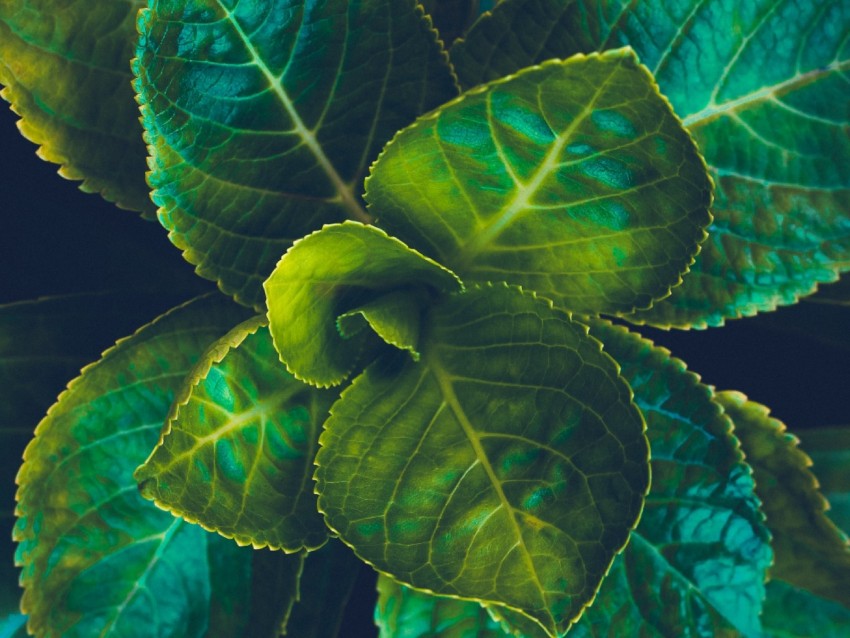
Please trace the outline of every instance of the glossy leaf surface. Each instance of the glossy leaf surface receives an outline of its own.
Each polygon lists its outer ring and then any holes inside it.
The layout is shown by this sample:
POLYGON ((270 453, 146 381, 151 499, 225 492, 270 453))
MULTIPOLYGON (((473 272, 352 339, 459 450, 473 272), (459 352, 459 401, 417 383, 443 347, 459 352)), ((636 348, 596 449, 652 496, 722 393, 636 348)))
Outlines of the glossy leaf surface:
POLYGON ((766 585, 767 595, 763 614, 764 638, 810 638, 814 636, 821 638, 845 638, 850 630, 850 610, 833 601, 820 598, 803 589, 798 589, 780 580, 773 580, 766 585))
POLYGON ((215 543, 233 544, 159 510, 141 498, 131 473, 154 445, 176 389, 205 347, 247 313, 217 296, 198 299, 167 314, 116 345, 72 383, 36 429, 36 437, 28 446, 18 480, 17 561, 23 566, 22 579, 25 589, 22 605, 35 636, 89 637, 93 635, 149 636, 157 638, 203 636, 207 629, 215 588, 210 581, 214 569, 220 578, 242 580, 242 588, 249 587, 251 551, 245 550, 228 565, 213 565, 209 558, 221 555, 215 543))
POLYGON ((797 439, 786 432, 785 425, 769 416, 768 409, 735 392, 720 392, 716 397, 734 423, 736 433, 749 464, 753 467, 757 493, 762 501, 772 538, 775 560, 770 570, 771 576, 824 597, 833 599, 850 608, 850 545, 845 535, 824 515, 828 504, 818 489, 817 480, 810 470, 811 460, 797 445, 797 439))
POLYGON ((617 557, 594 602, 569 636, 735 637, 759 635, 765 575, 772 556, 750 469, 744 462, 729 421, 712 400, 712 391, 665 350, 621 328, 595 319, 590 333, 604 342, 605 348, 622 366, 622 373, 633 389, 636 402, 646 418, 651 451, 652 484, 640 522, 624 552, 617 557))
POLYGON ((803 448, 815 463, 812 468, 831 507, 827 514, 846 534, 850 534, 850 471, 850 426, 806 429, 799 433, 803 448))
POLYGON ((135 473, 142 495, 178 516, 236 540, 239 544, 293 551, 316 548, 325 542, 328 532, 317 510, 312 477, 320 427, 336 394, 312 388, 294 379, 279 361, 263 319, 253 319, 233 329, 209 349, 181 387, 158 447, 135 473))
POLYGON ((0 84, 6 86, 0 94, 22 118, 19 127, 24 135, 40 147, 38 153, 42 158, 60 165, 59 173, 69 179, 82 180, 81 189, 87 192, 96 192, 121 206, 154 214, 145 179, 145 149, 132 90, 130 64, 136 39, 135 16, 142 3, 132 0, 118 2, 50 0, 3 0, 0 4, 0 84))
POLYGON ((434 306, 424 324, 420 363, 395 352, 373 364, 344 391, 321 435, 316 474, 319 506, 330 526, 366 561, 414 588, 510 606, 524 613, 553 636, 565 631, 593 596, 615 553, 621 549, 638 517, 648 481, 647 449, 642 420, 614 363, 586 333, 586 329, 535 296, 503 285, 483 287, 448 296, 434 306))
POLYGON ((558 305, 579 312, 628 311, 666 295, 691 263, 709 220, 710 184, 695 147, 658 91, 651 77, 628 50, 547 63, 475 89, 417 121, 394 138, 374 166, 366 184, 366 198, 381 227, 455 271, 465 281, 504 281, 521 285, 555 300, 558 305))
MULTIPOLYGON (((353 222, 328 226, 297 242, 280 261, 265 285, 270 330, 281 359, 296 377, 314 385, 325 386, 338 384, 350 375, 367 344, 371 331, 355 333, 340 331, 337 321, 341 316, 387 294, 406 289, 416 297, 422 291, 452 292, 461 289, 460 282, 454 274, 379 229, 353 222)), ((383 323, 377 332, 386 336, 419 329, 383 323)), ((386 312, 381 315, 386 320, 413 318, 386 312)))
POLYGON ((475 602, 436 596, 411 589, 399 584, 383 574, 378 580, 378 600, 375 612, 375 621, 378 626, 380 638, 505 638, 506 634, 502 630, 497 622, 490 617, 485 608, 475 602))
POLYGON ((152 158, 150 180, 161 219, 172 239, 201 275, 218 281, 223 290, 245 304, 262 307, 261 284, 293 241, 328 223, 348 218, 369 220, 360 200, 362 181, 368 167, 391 136, 422 113, 457 95, 454 80, 432 27, 413 0, 324 1, 255 0, 240 2, 155 0, 140 19, 141 39, 135 71, 152 158))

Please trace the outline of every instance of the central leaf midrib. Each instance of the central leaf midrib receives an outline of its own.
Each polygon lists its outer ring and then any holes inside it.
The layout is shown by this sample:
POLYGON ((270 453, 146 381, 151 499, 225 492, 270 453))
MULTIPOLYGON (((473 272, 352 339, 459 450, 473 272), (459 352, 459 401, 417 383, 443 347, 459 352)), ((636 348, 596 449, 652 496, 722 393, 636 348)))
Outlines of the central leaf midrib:
POLYGON ((488 477, 511 523, 524 559, 541 595, 542 606, 545 610, 552 628, 557 628, 557 622, 549 609, 545 599, 545 588, 541 582, 537 571, 528 549, 521 529, 514 513, 515 509, 508 499, 482 445, 474 427, 467 416, 458 399, 449 376, 435 355, 432 352, 428 359, 427 364, 436 379, 445 402, 451 410, 473 449, 475 455, 488 477))
POLYGON ((313 155, 331 182, 337 192, 343 207, 352 219, 368 224, 373 220, 357 200, 351 186, 343 180, 317 140, 315 135, 305 124, 279 79, 274 74, 256 50, 245 32, 232 13, 220 0, 215 0, 219 6, 245 46, 254 63, 266 79, 270 87, 281 103, 292 121, 296 132, 313 155))

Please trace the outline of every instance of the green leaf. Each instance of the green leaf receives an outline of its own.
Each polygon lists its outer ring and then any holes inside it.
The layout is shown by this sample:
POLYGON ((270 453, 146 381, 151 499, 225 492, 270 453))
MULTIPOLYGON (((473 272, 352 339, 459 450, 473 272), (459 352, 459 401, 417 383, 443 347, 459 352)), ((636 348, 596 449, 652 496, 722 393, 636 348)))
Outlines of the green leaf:
POLYGON ((651 451, 652 483, 639 524, 624 552, 617 558, 592 604, 569 637, 638 636, 665 637, 669 636, 718 637, 759 636, 765 577, 772 555, 750 468, 744 463, 738 442, 731 433, 731 423, 712 399, 712 391, 665 350, 624 329, 596 319, 591 325, 591 334, 603 341, 605 349, 622 365, 622 373, 634 391, 635 401, 646 418, 651 451))
POLYGON ((423 300, 418 299, 409 291, 403 290, 389 293, 362 306, 340 315, 337 321, 339 333, 344 338, 349 338, 368 325, 383 341, 400 349, 409 351, 414 360, 418 360, 421 354, 416 350, 419 340, 420 318, 423 300))
POLYGON ((430 17, 442 40, 447 46, 451 46, 456 39, 462 36, 478 16, 479 8, 479 0, 420 0, 420 3, 430 17))
POLYGON ((254 318, 238 326, 211 346, 181 387, 158 445, 135 474, 141 493, 162 508, 245 545, 293 551, 318 548, 327 540, 327 529, 317 512, 312 477, 319 430, 337 393, 321 391, 295 380, 278 361, 264 318, 254 318))
POLYGON ((808 468, 812 463, 808 456, 797 447, 798 440, 786 432, 785 425, 769 416, 769 409, 736 392, 720 392, 715 397, 732 420, 749 464, 753 467, 757 494, 762 501, 772 539, 775 561, 770 571, 770 576, 850 607, 850 541, 825 515, 828 504, 818 489, 818 481, 808 468))
POLYGON ((552 637, 564 632, 592 599, 615 554, 621 549, 639 515, 648 481, 647 449, 642 420, 615 365, 581 325, 536 296, 503 285, 483 287, 445 297, 433 306, 423 325, 420 363, 400 353, 389 353, 356 378, 333 407, 320 440, 316 474, 319 506, 331 528, 363 559, 406 585, 432 592, 510 606, 530 617, 552 637))
POLYGON ((432 595, 411 589, 399 584, 385 575, 381 575, 378 580, 378 600, 375 612, 375 621, 380 631, 379 638, 505 638, 506 634, 501 629, 498 623, 491 618, 485 609, 479 603, 432 595))
POLYGON ((160 219, 175 243, 202 276, 218 281, 221 288, 241 302, 262 309, 261 284, 293 241, 326 224, 348 218, 369 220, 360 200, 362 180, 369 165, 393 134, 422 114, 458 93, 450 68, 429 22, 413 0, 383 0, 307 2, 303 0, 252 0, 240 3, 215 0, 153 0, 150 10, 141 12, 138 57, 134 67, 151 156, 151 184, 160 219))
POLYGON ((830 505, 829 516, 846 534, 850 534, 850 461, 850 426, 806 429, 799 433, 803 448, 813 461, 813 470, 830 505))
POLYGON ((817 597, 805 590, 798 589, 782 581, 774 580, 766 585, 767 595, 765 602, 763 618, 763 638, 845 638, 850 632, 850 610, 834 602, 817 597))
POLYGON ((552 298, 559 305, 578 312, 627 311, 667 295, 691 263, 709 221, 710 183, 695 148, 647 72, 627 50, 550 62, 475 89, 422 118, 396 136, 376 162, 366 183, 366 199, 381 226, 468 281, 509 281, 552 298))
MULTIPOLYGON (((29 628, 37 636, 89 637, 95 635, 146 636, 184 638, 205 635, 211 610, 210 553, 221 539, 155 508, 141 498, 132 477, 133 470, 154 445, 178 385, 207 345, 246 315, 245 311, 217 296, 201 298, 166 314, 128 338, 120 341, 72 382, 36 429, 36 438, 28 445, 18 480, 17 562, 23 566, 23 610, 30 615, 29 628)), ((244 550, 223 577, 245 579, 242 561, 251 559, 251 550, 244 550)))
MULTIPOLYGON (((295 377, 315 385, 324 386, 339 384, 350 375, 367 344, 370 333, 349 334, 350 323, 342 333, 338 330, 337 319, 351 311, 364 312, 377 323, 376 332, 407 349, 415 349, 415 344, 406 343, 419 327, 399 325, 398 321, 388 326, 384 321, 388 313, 377 313, 360 308, 385 293, 406 289, 416 299, 426 287, 438 292, 449 292, 461 289, 461 283, 453 273, 376 228, 352 222, 328 226, 296 242, 281 260, 265 284, 271 333, 280 358, 295 377)), ((377 308, 387 310, 388 299, 384 298, 377 308)))
POLYGON ((322 548, 308 555, 299 585, 299 599, 294 607, 282 634, 294 638, 344 638, 350 635, 350 630, 342 625, 345 608, 353 591, 360 571, 364 566, 354 555, 349 548, 336 539, 331 538, 322 548))
POLYGON ((145 178, 145 149, 132 90, 130 64, 136 38, 135 19, 139 2, 101 2, 94 0, 71 2, 51 0, 3 0, 0 4, 0 84, 6 86, 0 94, 22 118, 19 127, 24 136, 39 146, 39 157, 59 165, 62 177, 82 181, 80 188, 86 192, 96 192, 122 207, 142 211, 152 218, 154 212, 145 178))

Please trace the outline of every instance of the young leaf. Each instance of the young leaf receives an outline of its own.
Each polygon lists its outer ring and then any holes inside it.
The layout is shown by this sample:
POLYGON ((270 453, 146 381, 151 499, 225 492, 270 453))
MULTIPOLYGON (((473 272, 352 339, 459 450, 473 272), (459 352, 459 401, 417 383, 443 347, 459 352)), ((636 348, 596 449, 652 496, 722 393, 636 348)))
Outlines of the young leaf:
POLYGON ((485 608, 478 603, 433 595, 411 589, 399 584, 384 574, 378 578, 378 600, 375 612, 375 621, 380 630, 379 638, 507 638, 498 623, 490 617, 485 608))
POLYGON ((352 312, 362 313, 376 328, 376 333, 401 348, 415 350, 416 344, 406 343, 418 330, 418 326, 405 326, 398 321, 419 321, 419 313, 388 314, 388 305, 396 296, 379 300, 377 308, 363 309, 363 304, 375 301, 386 293, 399 293, 403 288, 416 299, 426 288, 438 292, 451 292, 461 289, 461 283, 453 273, 376 228, 352 222, 328 226, 296 242, 280 261, 265 284, 271 333, 280 358, 295 377, 315 385, 324 386, 339 384, 350 375, 368 341, 369 333, 353 333, 350 320, 341 319, 343 326, 338 326, 338 319, 352 312))
MULTIPOLYGON (((211 590, 208 545, 219 538, 161 511, 142 499, 131 476, 134 468, 154 445, 178 385, 207 345, 248 313, 217 296, 201 298, 166 314, 112 348, 71 383, 36 430, 36 438, 28 445, 20 473, 15 538, 19 544, 16 559, 22 565, 23 611, 29 615, 29 629, 37 636, 86 637, 103 634, 184 638, 204 635, 209 620, 211 590)), ((237 561, 228 573, 231 579, 246 572, 237 561)), ((239 556, 240 562, 251 558, 250 549, 239 556)))
POLYGON ((846 638, 850 629, 850 610, 832 601, 817 597, 805 590, 796 588, 780 580, 773 580, 766 585, 767 596, 765 602, 763 617, 763 638, 846 638))
POLYGON ((550 62, 478 88, 422 118, 396 136, 376 162, 366 183, 366 199, 382 227, 458 273, 464 281, 502 280, 522 285, 555 300, 558 305, 580 312, 627 311, 667 295, 691 263, 708 222, 711 187, 697 150, 646 71, 628 50, 550 62))
POLYGON ((652 483, 639 524, 624 552, 617 557, 595 600, 569 636, 702 636, 723 637, 758 636, 765 577, 772 555, 750 468, 745 464, 730 422, 712 398, 712 391, 665 350, 624 329, 596 319, 591 323, 591 334, 603 341, 605 349, 622 365, 622 373, 634 391, 635 401, 646 418, 651 453, 652 483))
POLYGON ((145 149, 132 90, 130 64, 136 38, 135 19, 139 4, 134 2, 58 2, 54 0, 3 0, 0 4, 0 84, 6 86, 0 94, 22 118, 19 127, 24 136, 39 146, 38 156, 60 165, 59 173, 68 179, 82 180, 82 191, 100 193, 104 198, 123 207, 141 211, 152 217, 154 212, 145 178, 145 149))
POLYGON ((423 325, 420 363, 400 353, 384 356, 356 378, 333 407, 320 440, 316 474, 319 506, 331 528, 365 560, 408 586, 446 595, 510 606, 530 617, 552 637, 562 634, 592 599, 615 554, 621 549, 640 512, 648 480, 647 446, 641 418, 614 363, 571 317, 532 295, 504 285, 482 287, 448 296, 433 306, 423 325))
POLYGON ((180 389, 159 443, 145 463, 134 473, 142 495, 178 516, 236 540, 238 544, 294 551, 317 548, 327 540, 327 529, 317 513, 312 478, 319 429, 336 394, 309 387, 291 377, 278 360, 264 319, 255 318, 238 326, 210 347, 180 389))
POLYGON ((153 197, 171 239, 203 276, 217 280, 224 291, 246 304, 262 308, 261 284, 292 241, 330 222, 369 218, 360 201, 361 183, 367 169, 392 134, 422 113, 457 95, 454 79, 432 27, 413 0, 382 0, 309 2, 305 0, 248 0, 241 2, 155 0, 140 18, 141 41, 134 67, 151 156, 153 197))
POLYGON ((748 462, 753 467, 757 493, 762 501, 772 539, 775 561, 770 570, 771 577, 779 579, 850 607, 850 544, 845 536, 825 515, 828 504, 819 491, 817 479, 809 470, 812 461, 797 446, 797 439, 786 432, 785 425, 770 417, 767 407, 747 400, 745 396, 736 392, 720 392, 715 399, 722 405, 733 422, 748 462))
POLYGON ((850 471, 850 426, 806 429, 799 433, 803 448, 810 456, 814 463, 813 470, 832 509, 827 512, 829 516, 846 534, 850 534, 850 471))

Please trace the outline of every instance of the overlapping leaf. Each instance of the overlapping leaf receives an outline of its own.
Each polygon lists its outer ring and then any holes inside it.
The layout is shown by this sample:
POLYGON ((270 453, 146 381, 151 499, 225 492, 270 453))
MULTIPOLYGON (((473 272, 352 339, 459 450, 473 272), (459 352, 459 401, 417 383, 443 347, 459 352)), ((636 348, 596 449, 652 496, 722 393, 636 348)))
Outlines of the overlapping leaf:
POLYGON ((715 396, 732 420, 748 462, 753 468, 758 494, 763 503, 775 555, 771 576, 824 597, 838 601, 850 608, 850 546, 845 535, 825 516, 827 502, 818 490, 817 480, 809 470, 812 461, 797 446, 797 439, 786 432, 784 424, 770 417, 768 409, 761 405, 747 400, 743 394, 732 392, 721 392, 715 396))
MULTIPOLYGON (((36 636, 90 637, 94 634, 185 638, 204 635, 217 605, 210 604, 220 585, 212 585, 210 579, 240 581, 242 589, 250 588, 251 549, 228 554, 232 542, 169 515, 140 498, 131 472, 154 445, 175 391, 204 348, 247 313, 218 297, 206 297, 174 310, 116 345, 69 386, 36 430, 36 437, 27 448, 19 479, 16 537, 24 587, 23 610, 30 615, 29 626, 36 636), (224 563, 212 563, 227 554, 232 559, 224 563)), ((235 622, 237 636, 248 625, 250 610, 241 609, 247 614, 235 622)))
POLYGON ((145 149, 132 89, 130 65, 136 37, 135 16, 142 3, 132 0, 124 2, 41 0, 4 0, 0 4, 0 84, 5 85, 1 95, 22 118, 19 127, 26 137, 40 146, 38 155, 60 165, 60 175, 82 181, 81 190, 98 193, 122 206, 154 215, 145 178, 145 149))
POLYGON ((552 298, 563 307, 582 312, 629 311, 666 295, 691 263, 709 220, 710 183, 693 144, 646 71, 627 50, 550 62, 475 89, 417 121, 394 138, 377 161, 366 184, 366 198, 380 226, 455 271, 465 281, 506 281, 524 286, 552 298))
POLYGON ((318 444, 319 429, 336 394, 312 388, 294 379, 279 361, 263 319, 253 319, 237 327, 214 344, 184 382, 158 446, 134 475, 144 496, 155 501, 158 506, 244 544, 293 551, 316 548, 326 541, 327 529, 317 512, 312 480, 313 461, 318 444))
POLYGON ((850 461, 850 427, 826 427, 802 430, 799 435, 802 440, 802 447, 814 462, 813 470, 831 507, 827 514, 846 534, 850 534, 850 461))
POLYGON ((330 526, 366 561, 411 587, 448 595, 505 605, 521 611, 552 636, 562 634, 592 599, 615 554, 621 549, 639 515, 648 481, 647 447, 642 421, 613 362, 581 326, 543 300, 506 286, 487 286, 448 296, 434 306, 424 323, 420 363, 401 353, 392 353, 372 365, 347 388, 333 408, 320 441, 316 474, 319 506, 330 526))
POLYGON ((359 199, 366 169, 388 139, 417 116, 456 95, 454 80, 431 25, 413 0, 326 1, 248 0, 241 2, 210 0, 155 0, 140 20, 141 40, 134 69, 152 158, 150 179, 161 222, 169 229, 171 238, 204 277, 213 278, 239 301, 260 308, 263 301, 261 283, 292 242, 327 223, 347 218, 369 219, 359 199))
POLYGON ((383 574, 378 580, 378 600, 375 612, 375 620, 380 632, 380 638, 507 638, 497 622, 491 618, 482 606, 474 602, 436 596, 404 587, 383 574))
POLYGON ((297 378, 319 386, 336 385, 348 377, 369 342, 371 331, 356 331, 355 315, 362 316, 384 340, 401 348, 415 351, 415 344, 409 341, 418 335, 420 302, 428 300, 429 292, 451 292, 461 289, 461 283, 454 274, 378 229, 353 222, 328 226, 296 243, 281 260, 265 284, 271 333, 280 358, 297 378), (398 305, 405 300, 397 295, 405 291, 409 300, 407 311, 398 313, 398 305))
POLYGON ((771 552, 750 469, 743 461, 737 441, 730 433, 731 425, 712 398, 712 392, 668 352, 619 327, 595 319, 590 333, 603 341, 606 350, 622 365, 622 373, 635 392, 635 401, 646 418, 652 461, 652 484, 640 522, 624 552, 617 557, 594 602, 569 635, 574 636, 675 636, 680 637, 758 636, 766 570, 771 563, 771 552))
POLYGON ((773 580, 766 585, 767 594, 763 616, 763 637, 768 638, 811 638, 815 635, 819 638, 845 638, 850 630, 850 610, 835 602, 818 597, 803 589, 798 589, 780 580, 773 580))

